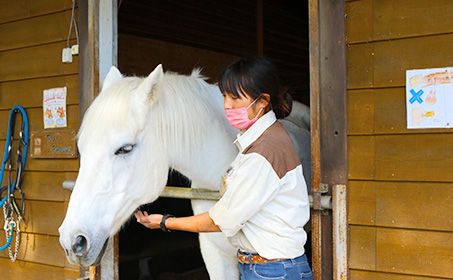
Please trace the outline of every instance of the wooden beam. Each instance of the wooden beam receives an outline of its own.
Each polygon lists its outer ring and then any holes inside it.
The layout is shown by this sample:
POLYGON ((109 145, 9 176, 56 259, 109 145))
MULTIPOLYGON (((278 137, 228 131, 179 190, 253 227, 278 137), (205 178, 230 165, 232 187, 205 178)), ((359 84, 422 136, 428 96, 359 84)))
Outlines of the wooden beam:
MULTIPOLYGON (((79 2, 79 26, 80 30, 79 47, 79 124, 82 123, 83 115, 100 91, 102 82, 112 65, 117 65, 117 9, 118 5, 117 0, 88 0, 79 2)), ((89 271, 90 279, 96 280, 107 279, 119 279, 118 266, 118 236, 114 236, 113 242, 109 242, 108 248, 102 262, 101 266, 94 267, 90 267, 89 271), (104 273, 102 273, 101 267, 104 267, 104 273)), ((80 276, 85 277, 87 272, 86 269, 81 269, 80 276)))
MULTIPOLYGON (((344 1, 316 0, 309 0, 309 6, 310 94, 311 107, 312 159, 312 194, 323 191, 322 186, 328 186, 327 195, 332 195, 332 190, 335 185, 347 185, 347 151, 346 110, 346 69, 345 46, 344 1)), ((335 279, 333 273, 333 266, 332 213, 327 211, 312 211, 312 263, 315 280, 328 279, 335 279)))
MULTIPOLYGON (((309 0, 309 44, 310 76, 310 101, 311 123, 311 139, 312 161, 312 194, 320 191, 319 187, 321 183, 320 176, 320 124, 318 116, 320 115, 319 92, 320 83, 319 78, 319 39, 319 0, 309 0)), ((311 219, 312 251, 312 262, 313 280, 322 280, 322 268, 321 219, 321 211, 312 211, 311 219)))
POLYGON ((79 124, 81 124, 85 112, 99 91, 99 72, 98 68, 99 58, 97 44, 98 46, 98 39, 96 35, 98 32, 98 17, 96 11, 99 11, 99 3, 95 0, 88 0, 86 1, 79 1, 79 124))

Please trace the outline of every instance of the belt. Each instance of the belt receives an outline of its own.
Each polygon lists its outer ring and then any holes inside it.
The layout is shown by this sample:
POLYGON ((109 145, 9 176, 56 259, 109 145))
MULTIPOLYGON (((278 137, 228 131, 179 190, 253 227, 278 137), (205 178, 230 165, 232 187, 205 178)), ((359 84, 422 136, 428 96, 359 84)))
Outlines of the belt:
POLYGON ((267 259, 259 255, 253 255, 243 254, 242 252, 238 251, 237 255, 238 261, 242 264, 251 264, 249 263, 256 264, 262 264, 272 262, 280 261, 287 260, 283 258, 273 259, 267 259))

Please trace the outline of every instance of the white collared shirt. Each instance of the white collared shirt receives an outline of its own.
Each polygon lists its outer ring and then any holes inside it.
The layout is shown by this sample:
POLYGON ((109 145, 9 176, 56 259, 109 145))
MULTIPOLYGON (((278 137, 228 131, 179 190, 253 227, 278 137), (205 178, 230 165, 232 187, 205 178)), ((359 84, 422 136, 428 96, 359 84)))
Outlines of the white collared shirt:
POLYGON ((274 112, 270 111, 264 115, 248 130, 240 132, 235 142, 239 149, 239 153, 225 176, 226 192, 222 197, 209 211, 210 217, 228 238, 231 244, 244 251, 255 252, 268 259, 281 258, 294 258, 303 254, 307 236, 303 226, 309 221, 310 212, 307 189, 303 174, 302 167, 289 135, 281 124, 276 119, 274 112))

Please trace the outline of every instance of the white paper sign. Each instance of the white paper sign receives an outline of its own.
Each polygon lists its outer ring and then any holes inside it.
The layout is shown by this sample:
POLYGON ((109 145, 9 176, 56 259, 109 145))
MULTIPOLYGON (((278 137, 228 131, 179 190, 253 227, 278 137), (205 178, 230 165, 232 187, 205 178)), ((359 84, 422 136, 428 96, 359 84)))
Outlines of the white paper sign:
POLYGON ((406 72, 406 98, 407 120, 407 129, 413 129, 438 128, 448 128, 452 127, 453 121, 453 68, 447 68, 408 70, 406 72))
POLYGON ((66 96, 67 90, 66 86, 61 88, 57 88, 49 89, 43 91, 43 107, 44 127, 45 129, 49 128, 62 127, 67 127, 66 106, 66 96))

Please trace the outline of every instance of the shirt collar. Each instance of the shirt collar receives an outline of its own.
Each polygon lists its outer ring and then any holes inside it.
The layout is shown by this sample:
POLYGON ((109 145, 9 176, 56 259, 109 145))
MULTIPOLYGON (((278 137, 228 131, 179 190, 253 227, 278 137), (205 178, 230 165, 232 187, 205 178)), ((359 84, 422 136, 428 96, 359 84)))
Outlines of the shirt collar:
POLYGON ((240 152, 241 152, 263 134, 265 130, 275 123, 276 119, 275 113, 271 110, 258 119, 249 129, 241 131, 237 136, 237 138, 234 142, 238 147, 240 152))

